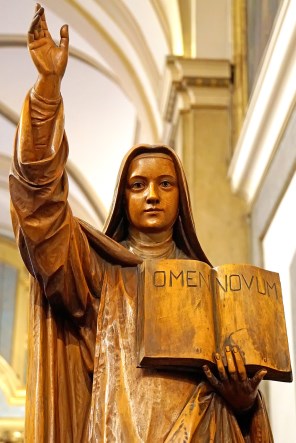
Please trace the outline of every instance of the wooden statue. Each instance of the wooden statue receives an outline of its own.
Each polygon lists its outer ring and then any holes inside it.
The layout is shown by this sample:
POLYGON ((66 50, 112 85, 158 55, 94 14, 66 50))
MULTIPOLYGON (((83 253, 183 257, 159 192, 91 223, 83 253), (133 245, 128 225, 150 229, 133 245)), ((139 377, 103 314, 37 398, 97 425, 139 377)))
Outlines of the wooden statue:
POLYGON ((186 181, 181 163, 172 149, 166 146, 138 145, 123 159, 111 211, 103 234, 74 217, 67 202, 68 186, 65 169, 68 147, 64 131, 63 110, 60 88, 68 57, 68 26, 62 26, 60 46, 56 46, 48 31, 43 8, 38 5, 28 35, 28 48, 39 74, 37 81, 25 100, 17 133, 10 183, 13 227, 22 257, 31 275, 31 290, 26 421, 26 442, 42 443, 116 442, 120 443, 207 442, 273 442, 263 399, 257 389, 266 372, 263 368, 248 378, 242 355, 237 347, 227 347, 215 356, 216 374, 206 365, 203 373, 138 367, 137 344, 137 293, 140 266, 144 259, 192 259, 209 264, 195 233, 186 181))

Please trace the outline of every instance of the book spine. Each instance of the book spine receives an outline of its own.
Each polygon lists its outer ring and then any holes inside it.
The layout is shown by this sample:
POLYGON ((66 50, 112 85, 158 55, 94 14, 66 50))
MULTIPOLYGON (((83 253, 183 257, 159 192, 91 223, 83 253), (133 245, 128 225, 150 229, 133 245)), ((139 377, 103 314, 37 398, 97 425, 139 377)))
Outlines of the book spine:
POLYGON ((218 308, 219 298, 217 283, 217 272, 213 267, 210 271, 211 291, 212 299, 213 313, 214 327, 215 347, 214 352, 217 353, 221 353, 222 351, 220 348, 220 342, 221 320, 219 310, 218 308))

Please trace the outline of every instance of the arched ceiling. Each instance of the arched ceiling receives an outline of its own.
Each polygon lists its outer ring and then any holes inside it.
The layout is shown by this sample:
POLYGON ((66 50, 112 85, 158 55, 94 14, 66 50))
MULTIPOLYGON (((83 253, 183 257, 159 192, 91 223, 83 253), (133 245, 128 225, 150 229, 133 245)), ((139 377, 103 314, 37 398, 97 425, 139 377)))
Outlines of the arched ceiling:
MULTIPOLYGON (((72 184, 70 190, 79 214, 93 223, 101 225, 111 201, 116 175, 121 159, 127 150, 137 141, 154 142, 161 138, 162 122, 158 106, 159 85, 166 55, 171 52, 171 34, 168 26, 164 28, 163 2, 136 1, 68 0, 45 0, 42 4, 45 8, 48 25, 53 37, 58 40, 60 27, 67 22, 70 28, 70 57, 62 88, 65 107, 67 133, 70 145, 69 168, 72 184)), ((36 73, 26 47, 26 33, 35 10, 35 2, 31 0, 11 1, 0 0, 1 11, 0 42, 1 67, 0 76, 1 93, 0 98, 0 154, 2 161, 2 194, 7 193, 7 186, 4 179, 11 154, 15 129, 25 94, 36 80, 36 73)))
MULTIPOLYGON (((53 37, 58 41, 60 28, 65 22, 70 26, 70 57, 62 88, 65 107, 67 135, 70 143, 69 170, 71 178, 70 196, 75 209, 80 216, 101 227, 111 201, 118 168, 122 157, 133 144, 138 142, 153 143, 160 141, 164 132, 163 121, 159 105, 163 74, 167 56, 190 54, 183 37, 188 31, 193 38, 200 38, 195 25, 198 12, 202 21, 211 19, 211 15, 199 7, 203 1, 155 0, 45 0, 41 3, 45 8, 48 25, 53 37)), ((35 0, 0 0, 0 54, 1 58, 0 83, 0 155, 2 159, 1 177, 2 191, 8 195, 6 178, 8 173, 7 167, 12 150, 13 136, 25 95, 36 79, 36 72, 26 48, 26 33, 35 11, 35 0)), ((210 59, 215 46, 210 38, 208 52, 210 59)), ((223 5, 228 4, 228 0, 222 0, 223 5)), ((221 57, 228 53, 222 50, 221 57)), ((206 24, 204 29, 211 29, 206 24)))

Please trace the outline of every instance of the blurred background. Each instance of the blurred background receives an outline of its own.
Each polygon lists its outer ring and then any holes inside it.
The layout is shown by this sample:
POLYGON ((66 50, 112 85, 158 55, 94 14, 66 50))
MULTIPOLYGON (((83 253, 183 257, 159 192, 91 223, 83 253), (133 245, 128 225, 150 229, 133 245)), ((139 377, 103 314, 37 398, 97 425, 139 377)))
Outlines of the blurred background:
MULTIPOLYGON (((171 145, 182 158, 188 179, 198 235, 204 250, 214 265, 237 262, 251 263, 280 273, 285 309, 292 364, 295 369, 296 321, 296 146, 296 2, 291 0, 80 0, 44 0, 48 25, 53 37, 59 40, 59 29, 66 22, 70 28, 70 57, 62 88, 65 106, 66 128, 70 146, 68 169, 70 180, 70 203, 75 214, 101 229, 111 203, 117 173, 122 157, 131 146, 137 143, 163 143, 171 145)), ((35 3, 31 0, 0 0, 0 337, 0 442, 23 442, 27 344, 27 315, 29 299, 28 276, 15 246, 9 212, 8 178, 15 131, 24 97, 35 81, 36 73, 26 47, 26 33, 34 13, 35 3)), ((265 382, 263 387, 276 443, 291 443, 296 441, 296 389, 294 383, 265 382)))

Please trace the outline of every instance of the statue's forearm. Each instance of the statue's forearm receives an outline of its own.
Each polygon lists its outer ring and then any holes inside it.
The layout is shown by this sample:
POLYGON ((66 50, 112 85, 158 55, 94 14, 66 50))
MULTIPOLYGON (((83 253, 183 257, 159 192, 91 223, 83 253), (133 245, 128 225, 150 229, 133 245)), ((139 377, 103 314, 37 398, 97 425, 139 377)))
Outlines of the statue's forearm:
POLYGON ((60 95, 61 81, 61 77, 57 75, 53 74, 49 75, 39 75, 34 86, 34 89, 38 95, 46 99, 53 100, 59 99, 60 95))
POLYGON ((54 99, 49 99, 39 95, 35 88, 31 91, 30 98, 30 108, 32 127, 33 142, 34 148, 33 147, 34 152, 30 153, 30 156, 34 155, 35 159, 31 157, 31 160, 38 160, 46 158, 52 154, 51 150, 50 141, 53 134, 57 111, 61 101, 61 97, 54 99))
POLYGON ((25 100, 17 133, 15 147, 14 163, 19 175, 27 182, 36 185, 44 185, 60 179, 63 175, 68 153, 68 146, 66 138, 64 136, 64 128, 63 107, 61 99, 53 100, 47 100, 36 95, 33 89, 25 100))

